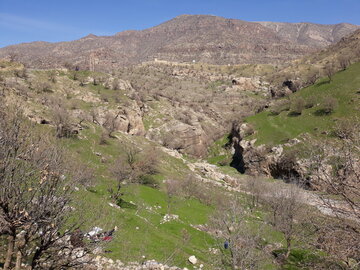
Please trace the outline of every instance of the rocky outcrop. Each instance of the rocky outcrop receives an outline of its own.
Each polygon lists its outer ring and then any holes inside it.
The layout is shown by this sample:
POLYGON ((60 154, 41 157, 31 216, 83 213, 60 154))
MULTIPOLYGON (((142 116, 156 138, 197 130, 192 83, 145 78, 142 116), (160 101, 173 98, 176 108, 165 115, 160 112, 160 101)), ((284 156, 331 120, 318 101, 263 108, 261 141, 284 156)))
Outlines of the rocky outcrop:
POLYGON ((152 129, 148 131, 146 136, 150 139, 156 141, 169 148, 178 150, 179 152, 188 154, 200 157, 205 155, 207 151, 208 144, 211 143, 210 139, 205 133, 201 126, 194 126, 187 124, 174 120, 174 121, 167 123, 160 128, 152 129))
POLYGON ((291 147, 301 142, 300 140, 294 139, 283 145, 280 145, 270 148, 265 145, 256 145, 256 139, 250 140, 245 139, 250 129, 251 129, 247 123, 245 123, 233 128, 232 134, 233 138, 234 156, 235 161, 233 165, 235 168, 236 164, 244 173, 256 176, 264 176, 271 177, 288 181, 302 181, 302 183, 307 182, 308 174, 306 161, 297 159, 291 152, 284 151, 284 147, 291 147))

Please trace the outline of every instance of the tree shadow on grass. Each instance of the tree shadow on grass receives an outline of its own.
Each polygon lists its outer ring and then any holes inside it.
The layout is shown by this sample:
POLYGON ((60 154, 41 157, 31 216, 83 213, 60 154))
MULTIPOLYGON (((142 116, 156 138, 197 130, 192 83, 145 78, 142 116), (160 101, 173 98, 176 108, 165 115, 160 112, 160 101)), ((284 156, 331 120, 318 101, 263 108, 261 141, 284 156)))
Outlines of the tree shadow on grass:
POLYGON ((292 111, 288 113, 288 116, 291 117, 296 117, 301 115, 301 113, 292 111))
POLYGON ((329 84, 331 82, 329 80, 326 80, 322 81, 314 85, 314 87, 318 87, 317 88, 323 85, 329 84))
POLYGON ((331 114, 332 113, 328 111, 323 109, 320 109, 316 110, 313 114, 316 116, 326 116, 331 114))

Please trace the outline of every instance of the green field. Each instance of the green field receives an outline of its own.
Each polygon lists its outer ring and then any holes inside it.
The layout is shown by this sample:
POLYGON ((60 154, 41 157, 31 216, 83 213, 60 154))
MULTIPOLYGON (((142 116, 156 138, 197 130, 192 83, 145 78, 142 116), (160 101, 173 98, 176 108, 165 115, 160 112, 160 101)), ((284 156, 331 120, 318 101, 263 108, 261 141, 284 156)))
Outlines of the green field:
POLYGON ((255 127, 256 131, 255 135, 253 135, 248 139, 257 139, 256 144, 261 144, 274 145, 287 142, 288 140, 306 133, 321 136, 333 128, 339 120, 348 119, 352 119, 356 117, 360 117, 360 62, 349 67, 347 70, 339 72, 334 75, 333 79, 330 83, 327 78, 320 79, 315 85, 305 88, 290 96, 290 103, 297 98, 301 96, 305 101, 310 100, 315 104, 312 108, 304 109, 300 115, 296 116, 291 115, 288 111, 283 111, 278 115, 274 115, 268 110, 247 118, 247 122, 251 124, 255 127), (327 115, 321 113, 322 104, 328 96, 337 100, 337 105, 333 113, 327 115))

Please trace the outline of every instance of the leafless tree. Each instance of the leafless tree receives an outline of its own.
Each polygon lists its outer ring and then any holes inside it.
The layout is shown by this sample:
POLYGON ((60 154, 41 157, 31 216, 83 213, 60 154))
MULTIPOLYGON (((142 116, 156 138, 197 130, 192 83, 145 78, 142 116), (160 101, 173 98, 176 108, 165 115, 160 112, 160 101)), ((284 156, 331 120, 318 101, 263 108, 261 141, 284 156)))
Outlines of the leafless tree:
POLYGON ((349 65, 350 65, 351 61, 350 62, 350 57, 346 55, 342 55, 337 58, 339 59, 337 59, 340 66, 342 70, 346 70, 349 65))
POLYGON ((247 215, 238 198, 229 195, 226 201, 219 205, 218 209, 211 218, 210 223, 210 230, 215 233, 216 237, 218 240, 218 247, 220 251, 220 259, 214 262, 219 265, 222 269, 259 269, 261 261, 264 257, 260 243, 260 229, 254 232, 246 221, 247 215))
POLYGON ((319 76, 319 71, 316 70, 311 72, 307 75, 306 79, 306 83, 307 85, 311 85, 315 84, 318 79, 319 79, 320 75, 319 76))
POLYGON ((351 122, 338 124, 335 130, 335 135, 339 138, 337 142, 324 141, 315 145, 310 143, 309 155, 311 158, 311 164, 310 171, 313 175, 312 179, 319 188, 327 192, 319 197, 321 205, 332 214, 336 216, 337 221, 333 222, 326 222, 319 228, 319 232, 323 232, 319 238, 320 246, 338 259, 342 260, 350 267, 352 260, 357 262, 354 267, 349 269, 356 269, 360 264, 360 196, 360 123, 359 119, 352 119, 351 122), (337 199, 329 198, 328 194, 336 195, 337 199))
POLYGON ((148 148, 142 151, 135 146, 130 144, 130 145, 123 145, 124 153, 115 163, 112 169, 112 172, 116 180, 116 185, 115 189, 111 188, 109 190, 112 198, 117 202, 121 201, 122 191, 122 187, 126 184, 131 183, 135 183, 144 184, 144 176, 149 175, 155 175, 158 171, 158 159, 156 155, 156 151, 152 148, 148 148))
POLYGON ((165 188, 167 196, 167 213, 170 215, 174 204, 175 198, 175 197, 180 195, 181 193, 181 182, 177 180, 167 180, 165 183, 165 188))
POLYGON ((105 122, 103 123, 103 127, 105 128, 109 137, 113 137, 113 133, 117 130, 119 125, 118 120, 119 116, 120 118, 121 111, 119 110, 116 114, 112 113, 109 112, 105 117, 105 122))
POLYGON ((269 219, 274 228, 283 233, 285 238, 286 244, 286 252, 284 256, 286 260, 289 256, 292 249, 293 242, 296 235, 297 229, 297 223, 301 223, 301 219, 305 217, 304 211, 306 208, 303 203, 303 193, 299 188, 292 184, 287 186, 280 186, 273 184, 272 186, 268 185, 268 192, 265 194, 263 194, 263 200, 270 210, 269 219))
POLYGON ((70 114, 64 106, 63 102, 60 100, 52 100, 53 106, 52 110, 53 116, 53 121, 55 125, 56 129, 56 137, 59 138, 69 138, 75 135, 77 131, 74 128, 70 114))
POLYGON ((335 74, 336 70, 333 63, 328 63, 324 68, 325 75, 328 77, 329 81, 329 83, 331 82, 334 74, 335 74))
POLYGON ((246 184, 246 188, 249 195, 250 203, 249 201, 250 209, 252 210, 258 207, 263 194, 266 188, 262 179, 254 177, 250 177, 252 178, 247 179, 246 184))
POLYGON ((0 235, 6 235, 7 252, 3 269, 9 269, 14 266, 16 270, 22 269, 21 263, 28 262, 30 269, 62 269, 66 267, 75 267, 84 262, 88 251, 84 249, 76 249, 66 240, 79 224, 70 222, 72 211, 70 204, 72 200, 73 182, 72 174, 64 159, 64 151, 47 137, 40 133, 24 118, 19 110, 1 107, 0 113, 0 235))

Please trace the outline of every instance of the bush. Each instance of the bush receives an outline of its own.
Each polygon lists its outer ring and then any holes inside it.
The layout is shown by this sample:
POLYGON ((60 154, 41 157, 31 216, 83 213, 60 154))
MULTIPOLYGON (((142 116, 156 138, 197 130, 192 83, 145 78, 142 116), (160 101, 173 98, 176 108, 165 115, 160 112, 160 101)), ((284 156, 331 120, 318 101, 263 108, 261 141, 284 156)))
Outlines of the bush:
POLYGON ((337 99, 330 97, 326 97, 323 102, 322 105, 321 112, 323 112, 325 114, 330 114, 335 110, 338 105, 337 99))
POLYGON ((312 97, 310 97, 306 99, 305 102, 305 108, 308 109, 314 107, 315 103, 315 102, 312 97))
POLYGON ((158 188, 159 187, 159 183, 158 182, 154 177, 153 175, 144 175, 140 176, 139 180, 139 184, 140 184, 154 188, 158 188))
POLYGON ((303 98, 299 97, 295 99, 294 99, 291 104, 291 110, 290 114, 293 115, 301 115, 302 111, 305 107, 305 100, 303 98))
POLYGON ((278 115, 283 111, 289 111, 290 109, 290 101, 288 99, 284 99, 280 101, 271 108, 270 111, 272 115, 278 115))

